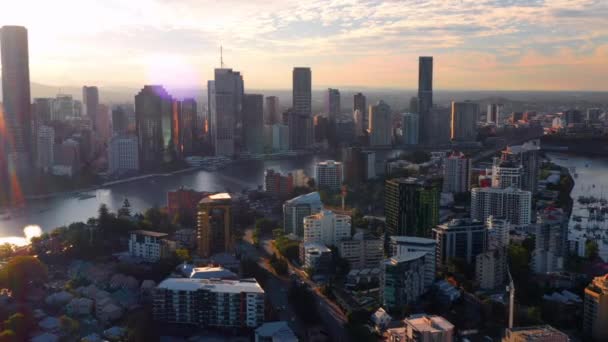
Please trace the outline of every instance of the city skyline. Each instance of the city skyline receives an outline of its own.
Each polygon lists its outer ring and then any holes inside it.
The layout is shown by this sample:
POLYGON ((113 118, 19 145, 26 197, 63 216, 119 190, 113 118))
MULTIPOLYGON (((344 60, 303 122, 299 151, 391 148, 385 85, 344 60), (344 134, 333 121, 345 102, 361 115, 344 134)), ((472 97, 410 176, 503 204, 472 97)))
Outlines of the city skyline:
POLYGON ((14 3, 0 17, 5 24, 22 25, 28 28, 30 45, 30 70, 32 82, 59 86, 66 85, 97 84, 101 87, 118 86, 136 87, 145 84, 162 84, 170 88, 200 86, 213 77, 213 69, 220 66, 219 46, 223 45, 225 66, 241 71, 250 88, 289 89, 291 69, 296 66, 307 66, 313 70, 312 88, 334 87, 399 88, 414 89, 416 85, 418 56, 433 55, 435 63, 434 89, 513 90, 602 90, 608 88, 608 68, 604 62, 608 57, 608 29, 600 23, 608 10, 608 4, 591 0, 563 1, 474 1, 381 2, 353 0, 306 2, 267 1, 262 12, 258 5, 237 1, 214 3, 187 0, 175 2, 143 0, 126 3, 112 2, 100 4, 63 0, 51 4, 26 1, 14 3), (85 12, 97 12, 95 20, 74 14, 85 12))

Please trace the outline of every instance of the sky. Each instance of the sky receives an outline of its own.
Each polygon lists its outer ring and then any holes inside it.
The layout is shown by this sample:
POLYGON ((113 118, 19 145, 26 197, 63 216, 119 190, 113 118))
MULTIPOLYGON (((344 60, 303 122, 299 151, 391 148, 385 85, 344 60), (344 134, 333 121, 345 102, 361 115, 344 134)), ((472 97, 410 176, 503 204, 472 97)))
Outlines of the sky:
POLYGON ((139 87, 144 84, 158 83, 173 87, 203 87, 213 76, 213 69, 220 66, 220 46, 223 46, 224 64, 243 73, 246 88, 267 89, 291 88, 291 71, 294 66, 312 67, 313 87, 417 88, 418 55, 433 55, 435 64, 434 87, 438 89, 473 90, 608 90, 608 0, 341 0, 330 1, 308 0, 54 0, 3 0, 0 23, 27 26, 29 34, 30 58, 30 79, 34 82, 52 85, 90 85, 139 87))

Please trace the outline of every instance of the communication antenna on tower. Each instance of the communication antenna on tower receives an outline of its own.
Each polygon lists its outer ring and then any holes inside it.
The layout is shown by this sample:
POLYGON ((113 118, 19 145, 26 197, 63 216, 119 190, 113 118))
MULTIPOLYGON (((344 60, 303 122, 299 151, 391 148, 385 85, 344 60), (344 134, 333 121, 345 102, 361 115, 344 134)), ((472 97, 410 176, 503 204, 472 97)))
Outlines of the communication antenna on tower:
POLYGON ((220 46, 220 60, 221 68, 224 68, 223 55, 223 48, 224 47, 220 46))

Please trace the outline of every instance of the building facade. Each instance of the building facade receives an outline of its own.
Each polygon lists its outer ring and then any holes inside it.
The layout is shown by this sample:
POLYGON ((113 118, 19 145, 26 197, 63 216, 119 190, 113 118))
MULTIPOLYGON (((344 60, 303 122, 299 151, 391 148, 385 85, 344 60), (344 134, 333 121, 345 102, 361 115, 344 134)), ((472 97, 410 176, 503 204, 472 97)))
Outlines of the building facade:
POLYGON ((304 229, 303 221, 305 217, 318 213, 324 208, 318 192, 313 192, 308 194, 302 195, 287 201, 283 205, 283 214, 285 234, 293 234, 299 237, 303 237, 304 229))
POLYGON ((169 157, 172 151, 173 146, 172 106, 173 99, 163 87, 158 85, 146 85, 135 97, 136 129, 136 134, 138 138, 138 142, 140 165, 142 169, 153 169, 158 167, 164 162, 169 161, 169 157))
POLYGON ((417 111, 415 111, 419 116, 419 127, 420 131, 419 136, 419 140, 423 143, 428 144, 435 139, 431 138, 433 129, 432 122, 430 117, 433 106, 433 57, 429 56, 419 56, 418 82, 417 111))
POLYGON ((232 203, 231 196, 227 193, 217 193, 206 197, 201 200, 198 205, 197 219, 198 241, 198 256, 204 258, 208 258, 213 254, 229 252, 232 246, 233 223, 232 214, 232 203))
POLYGON ((121 135, 119 136, 115 136, 110 140, 108 148, 108 173, 111 175, 117 175, 127 173, 138 173, 140 165, 139 156, 138 141, 137 137, 130 135, 121 135))
POLYGON ((475 188, 471 190, 471 218, 484 222, 491 216, 499 218, 503 218, 510 222, 514 228, 522 228, 528 226, 531 222, 531 206, 532 196, 530 192, 511 187, 506 189, 494 188, 475 188))
POLYGON ((231 69, 219 68, 214 70, 214 80, 212 84, 208 89, 210 101, 209 106, 211 137, 214 150, 216 156, 233 156, 236 152, 237 144, 239 144, 242 131, 237 131, 237 127, 242 117, 242 106, 244 87, 242 75, 238 72, 231 69))
POLYGON ((402 131, 402 144, 407 145, 417 145, 419 142, 419 134, 420 130, 419 123, 419 114, 415 113, 404 113, 402 119, 402 125, 401 123, 402 131))
POLYGON ((243 98, 243 129, 245 150, 253 154, 260 154, 264 152, 264 118, 263 103, 264 99, 263 95, 251 94, 245 94, 243 98))
POLYGON ((388 342, 454 342, 454 325, 444 318, 440 316, 432 316, 424 314, 416 314, 404 319, 404 327, 394 328, 388 330, 388 342))
POLYGON ((294 182, 293 177, 291 173, 284 175, 272 169, 267 169, 265 172, 265 186, 264 188, 266 192, 277 198, 284 199, 291 195, 294 189, 294 182))
POLYGON ((129 248, 129 254, 131 257, 140 258, 150 262, 155 262, 165 257, 168 257, 175 248, 175 243, 167 239, 168 234, 151 231, 141 230, 130 231, 129 248))
POLYGON ((341 240, 349 239, 351 236, 351 220, 350 216, 337 214, 329 210, 322 210, 321 212, 308 216, 303 219, 304 233, 303 242, 317 242, 322 243, 328 246, 338 246, 341 240))
POLYGON ((392 144, 393 133, 391 109, 385 102, 380 101, 375 105, 370 106, 369 111, 369 126, 370 146, 376 147, 385 146, 391 146, 392 144))
POLYGON ((464 155, 462 152, 452 152, 443 162, 443 192, 448 193, 461 193, 468 192, 471 188, 471 182, 472 160, 464 155))
POLYGON ((388 235, 402 235, 424 237, 430 237, 432 228, 438 224, 439 218, 439 204, 440 194, 438 188, 423 178, 413 178, 402 178, 390 179, 385 182, 385 204, 386 230, 388 235))
POLYGON ((316 165, 315 171, 316 179, 315 177, 317 188, 327 188, 333 190, 338 190, 342 185, 344 176, 344 172, 342 163, 331 160, 326 160, 328 161, 318 162, 316 165))
POLYGON ((399 257, 402 256, 407 256, 413 253, 424 252, 425 254, 423 258, 425 267, 425 278, 424 283, 425 289, 429 289, 434 282, 436 277, 436 240, 427 238, 408 236, 391 236, 389 242, 389 247, 390 255, 399 257))
POLYGON ((458 259, 470 264, 474 262, 476 256, 486 251, 487 247, 487 232, 483 221, 475 221, 468 219, 455 219, 440 225, 433 229, 433 236, 436 241, 437 250, 436 255, 436 263, 438 268, 443 269, 447 267, 451 259, 458 259))
POLYGON ((374 237, 367 233, 360 232, 356 234, 350 239, 341 240, 338 244, 338 246, 340 257, 348 261, 351 270, 357 269, 376 268, 380 267, 380 263, 384 258, 384 244, 382 239, 374 237))
POLYGON ((459 142, 470 142, 476 140, 477 132, 477 122, 479 111, 479 104, 467 101, 465 102, 456 102, 452 101, 451 122, 451 140, 459 142))
POLYGON ((402 312, 406 305, 415 303, 424 292, 425 267, 424 262, 425 252, 415 252, 406 256, 396 257, 392 257, 386 260, 382 263, 382 268, 380 284, 380 297, 383 307, 390 313, 398 313, 402 312))
POLYGON ((600 277, 595 277, 589 285, 585 288, 584 309, 583 331, 587 336, 591 336, 596 341, 604 341, 608 340, 608 325, 605 323, 608 322, 608 274, 600 277))

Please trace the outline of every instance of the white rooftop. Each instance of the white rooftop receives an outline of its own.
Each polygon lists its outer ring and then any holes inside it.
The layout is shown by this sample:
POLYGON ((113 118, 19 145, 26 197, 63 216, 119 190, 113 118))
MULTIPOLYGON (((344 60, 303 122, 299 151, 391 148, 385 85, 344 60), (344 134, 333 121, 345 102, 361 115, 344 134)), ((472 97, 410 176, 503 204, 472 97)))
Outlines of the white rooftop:
POLYGON ((294 198, 290 200, 286 201, 286 203, 291 204, 314 204, 321 203, 320 193, 316 192, 310 192, 312 193, 305 194, 294 198))
POLYGON ((385 261, 385 264, 395 264, 403 262, 406 262, 422 258, 428 253, 426 252, 421 251, 419 252, 414 252, 402 255, 396 256, 394 256, 390 258, 385 261))
POLYGON ((420 315, 413 315, 409 317, 404 320, 405 324, 411 326, 415 331, 426 332, 434 332, 449 331, 454 329, 454 325, 444 318, 440 316, 429 316, 422 314, 420 315))
POLYGON ((208 290, 212 292, 225 293, 264 293, 264 291, 258 283, 254 280, 242 280, 238 281, 234 280, 214 280, 206 279, 184 278, 169 278, 162 281, 156 288, 177 291, 187 291, 208 290))

